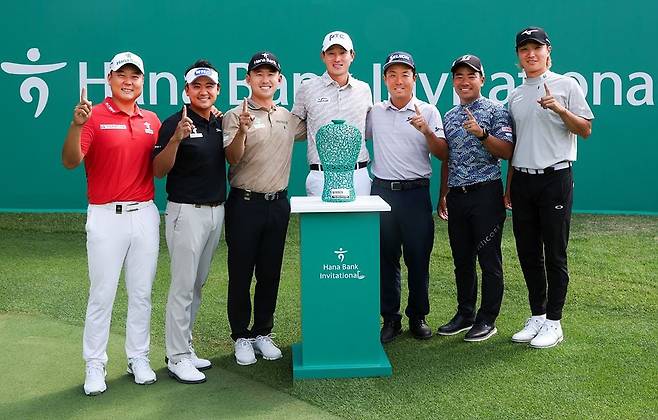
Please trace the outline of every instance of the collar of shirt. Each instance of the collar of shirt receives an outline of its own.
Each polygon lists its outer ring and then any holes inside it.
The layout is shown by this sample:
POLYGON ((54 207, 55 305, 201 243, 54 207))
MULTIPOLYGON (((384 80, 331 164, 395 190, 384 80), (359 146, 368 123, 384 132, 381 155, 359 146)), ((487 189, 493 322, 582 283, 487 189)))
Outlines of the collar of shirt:
POLYGON ((275 112, 277 110, 277 106, 275 105, 274 105, 270 108, 265 107, 257 103, 250 98, 247 98, 247 104, 249 109, 254 110, 258 110, 263 111, 269 113, 275 112))
POLYGON ((213 124, 219 125, 216 118, 211 111, 209 119, 205 119, 205 118, 194 111, 189 105, 185 105, 187 108, 187 113, 188 117, 192 120, 194 124, 205 124, 209 125, 215 123, 213 124))
MULTIPOLYGON (((121 111, 111 97, 106 97, 104 103, 108 111, 114 114, 123 113, 127 115, 125 112, 121 111)), ((138 115, 141 117, 143 117, 142 111, 139 107, 135 101, 134 107, 135 113, 134 115, 138 115)))
POLYGON ((484 99, 484 97, 480 95, 478 98, 471 102, 466 104, 461 104, 460 102, 459 106, 461 110, 466 109, 470 111, 475 109, 482 105, 482 103, 484 99))
POLYGON ((384 101, 384 106, 385 104, 386 109, 390 109, 396 111, 406 111, 404 110, 410 111, 415 113, 415 109, 414 105, 418 105, 418 106, 420 110, 422 102, 418 100, 415 96, 412 96, 411 100, 404 106, 402 108, 398 108, 392 103, 390 99, 384 101))
POLYGON ((532 85, 536 85, 540 83, 542 83, 548 79, 553 77, 554 73, 549 70, 546 71, 546 72, 541 75, 537 77, 531 78, 527 78, 524 80, 524 84, 532 85))
POLYGON ((337 82, 329 76, 328 72, 325 71, 321 77, 325 85, 328 86, 334 84, 337 88, 341 89, 345 88, 350 87, 352 86, 351 81, 352 83, 352 75, 348 73, 348 80, 345 86, 339 86, 337 82))

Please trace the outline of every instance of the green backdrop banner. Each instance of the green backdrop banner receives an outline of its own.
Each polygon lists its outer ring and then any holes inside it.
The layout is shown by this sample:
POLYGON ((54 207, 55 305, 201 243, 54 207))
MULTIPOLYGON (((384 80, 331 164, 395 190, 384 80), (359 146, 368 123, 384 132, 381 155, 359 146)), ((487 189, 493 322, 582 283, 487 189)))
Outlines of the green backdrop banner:
MULTIPOLYGON (((0 82, 0 116, 4 130, 3 164, 0 168, 0 211, 79 211, 87 208, 84 169, 65 170, 60 163, 60 149, 82 86, 87 86, 90 100, 98 104, 109 91, 105 83, 109 60, 117 51, 132 50, 144 59, 146 70, 142 106, 156 112, 162 120, 182 106, 184 69, 198 58, 207 58, 219 68, 223 85, 217 105, 223 111, 238 104, 249 92, 244 81, 247 61, 254 52, 268 48, 280 57, 285 78, 275 99, 289 110, 301 80, 324 71, 319 48, 326 32, 343 29, 352 36, 357 54, 351 72, 371 85, 375 102, 388 96, 381 78, 381 64, 391 50, 407 50, 414 55, 419 73, 416 88, 417 97, 437 105, 443 115, 457 102, 451 86, 450 65, 457 56, 471 52, 482 58, 487 75, 483 95, 505 102, 512 88, 521 82, 514 49, 514 33, 527 25, 546 27, 553 44, 553 71, 572 75, 579 81, 596 116, 591 138, 579 142, 578 161, 575 167, 575 211, 658 214, 658 192, 655 157, 658 152, 656 113, 653 84, 658 71, 658 56, 653 45, 658 36, 658 3, 653 0, 623 2, 600 1, 513 3, 462 3, 440 0, 403 3, 386 0, 361 2, 319 0, 260 3, 197 1, 190 3, 147 0, 140 2, 39 1, 30 0, 3 4, 5 20, 0 32, 2 38, 0 82)), ((293 195, 303 195, 306 172, 305 143, 295 145, 290 189, 293 195)), ((157 201, 162 210, 165 199, 164 182, 157 181, 157 201)), ((433 193, 436 198, 439 163, 434 161, 433 193)))

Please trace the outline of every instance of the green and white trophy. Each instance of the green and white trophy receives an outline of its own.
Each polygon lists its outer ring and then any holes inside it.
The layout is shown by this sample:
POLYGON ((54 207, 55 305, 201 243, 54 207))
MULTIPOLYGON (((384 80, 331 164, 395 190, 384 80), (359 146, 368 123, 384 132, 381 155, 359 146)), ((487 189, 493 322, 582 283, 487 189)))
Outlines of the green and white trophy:
POLYGON ((354 172, 361 145, 361 134, 356 127, 346 124, 344 120, 332 120, 332 124, 323 125, 318 131, 316 138, 316 145, 324 175, 324 186, 322 196, 322 201, 329 202, 347 202, 354 201, 356 196, 354 188, 354 172))

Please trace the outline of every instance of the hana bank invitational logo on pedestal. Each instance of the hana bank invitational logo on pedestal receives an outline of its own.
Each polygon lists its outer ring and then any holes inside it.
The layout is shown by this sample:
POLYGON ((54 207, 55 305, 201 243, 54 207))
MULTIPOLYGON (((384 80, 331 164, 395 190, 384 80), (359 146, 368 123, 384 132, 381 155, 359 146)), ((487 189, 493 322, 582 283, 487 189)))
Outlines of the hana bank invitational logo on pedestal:
POLYGON ((347 251, 341 247, 333 252, 339 263, 331 263, 323 264, 319 274, 319 279, 355 279, 362 280, 366 278, 366 275, 360 273, 359 264, 354 263, 350 264, 345 262, 347 251))
MULTIPOLYGON (((46 82, 39 77, 32 76, 24 80, 20 86, 20 95, 23 101, 30 104, 34 99, 31 91, 35 88, 38 94, 37 105, 35 112, 34 118, 38 118, 45 108, 49 97, 49 88, 46 82)), ((1 62, 0 67, 5 73, 16 75, 32 75, 48 73, 58 70, 66 66, 67 62, 51 64, 21 64, 9 62, 1 62)), ((40 52, 38 48, 30 48, 27 52, 27 57, 29 61, 36 63, 40 58, 40 52)))

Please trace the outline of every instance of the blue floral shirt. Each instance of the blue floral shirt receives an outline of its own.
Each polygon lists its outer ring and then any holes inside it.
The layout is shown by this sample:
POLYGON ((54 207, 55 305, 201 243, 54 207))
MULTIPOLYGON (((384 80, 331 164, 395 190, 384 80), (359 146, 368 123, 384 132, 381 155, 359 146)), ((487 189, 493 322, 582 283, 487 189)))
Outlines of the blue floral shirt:
POLYGON ((501 105, 485 97, 481 97, 469 104, 456 106, 446 113, 444 120, 445 135, 449 148, 448 169, 449 167, 448 182, 449 187, 465 186, 501 178, 500 159, 491 155, 478 138, 468 132, 463 126, 467 116, 464 108, 468 108, 475 118, 480 126, 487 129, 490 135, 505 141, 514 142, 512 128, 512 122, 509 112, 501 105))

